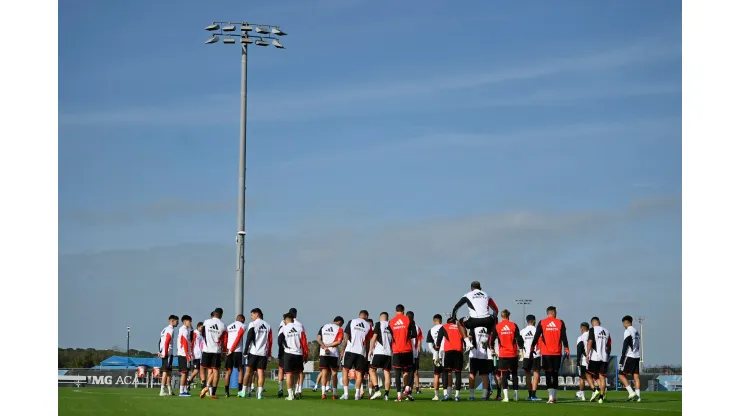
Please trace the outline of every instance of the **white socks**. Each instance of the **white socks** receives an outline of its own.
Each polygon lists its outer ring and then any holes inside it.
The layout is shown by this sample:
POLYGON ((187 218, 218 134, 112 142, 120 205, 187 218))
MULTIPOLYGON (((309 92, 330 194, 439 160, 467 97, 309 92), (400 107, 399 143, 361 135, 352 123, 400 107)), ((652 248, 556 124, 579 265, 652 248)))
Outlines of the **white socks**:
POLYGON ((446 392, 445 396, 448 397, 450 396, 452 391, 452 387, 448 387, 446 391, 446 392))
POLYGON ((288 392, 288 397, 292 399, 293 397, 294 399, 294 393, 293 389, 290 389, 289 387, 288 392))
POLYGON ((283 390, 283 380, 279 380, 279 382, 278 380, 279 390, 283 390))
POLYGON ((630 396, 631 396, 635 393, 631 386, 627 385, 629 386, 626 386, 626 389, 630 396))
POLYGON ((635 391, 638 397, 640 397, 640 389, 636 389, 635 391))
POLYGON ((503 389, 503 395, 505 400, 508 400, 508 389, 503 389))
POLYGON ((257 391, 258 397, 262 397, 263 389, 263 387, 258 387, 257 391))
POLYGON ((322 385, 321 388, 322 395, 326 394, 326 385, 322 385))

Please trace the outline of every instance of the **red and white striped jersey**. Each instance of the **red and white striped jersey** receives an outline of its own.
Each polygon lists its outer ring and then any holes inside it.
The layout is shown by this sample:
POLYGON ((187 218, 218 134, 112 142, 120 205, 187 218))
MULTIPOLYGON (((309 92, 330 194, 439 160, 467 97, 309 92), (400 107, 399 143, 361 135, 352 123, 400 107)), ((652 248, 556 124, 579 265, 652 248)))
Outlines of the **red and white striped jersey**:
MULTIPOLYGON (((322 326, 318 334, 321 338, 321 341, 326 345, 334 343, 343 339, 344 333, 343 329, 337 325, 333 323, 329 323, 323 326, 322 326)), ((326 349, 320 348, 320 356, 338 357, 338 347, 334 346, 326 349)))
POLYGON ((244 341, 243 337, 245 332, 245 326, 243 322, 236 321, 228 326, 227 331, 227 344, 228 351, 233 352, 243 352, 243 345, 244 341))
POLYGON ((174 333, 174 328, 172 325, 168 325, 161 331, 160 338, 159 349, 159 353, 164 356, 173 356, 176 351, 176 339, 174 333))
POLYGON ((203 353, 220 353, 225 350, 224 346, 226 342, 226 332, 224 323, 218 318, 213 317, 204 321, 204 346, 203 353))
POLYGON ((346 347, 345 348, 345 353, 349 352, 367 357, 368 352, 367 348, 370 340, 372 338, 373 332, 369 323, 365 320, 361 318, 355 318, 348 323, 344 331, 348 338, 346 347))
POLYGON ((417 347, 417 345, 423 341, 423 333, 421 327, 417 326, 416 326, 418 334, 416 338, 412 339, 413 357, 418 359, 418 355, 419 353, 417 347))
POLYGON ((247 334, 247 342, 246 349, 250 355, 261 356, 271 356, 271 352, 273 340, 272 331, 270 325, 265 321, 259 318, 249 323, 247 334))
POLYGON ((202 354, 204 346, 204 341, 203 337, 200 332, 196 331, 194 331, 195 337, 195 339, 193 343, 193 358, 199 360, 202 358, 202 354))
POLYGON ((192 328, 189 328, 184 325, 179 328, 178 335, 178 349, 177 355, 181 357, 185 357, 189 360, 191 360, 193 356, 192 339, 192 328))

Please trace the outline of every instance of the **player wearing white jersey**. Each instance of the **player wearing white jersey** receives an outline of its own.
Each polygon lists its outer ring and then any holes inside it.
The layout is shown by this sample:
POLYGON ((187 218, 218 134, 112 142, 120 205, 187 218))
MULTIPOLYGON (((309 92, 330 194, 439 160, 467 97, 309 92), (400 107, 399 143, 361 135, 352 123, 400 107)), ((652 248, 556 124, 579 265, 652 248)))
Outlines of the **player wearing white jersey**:
POLYGON ((482 400, 487 400, 490 389, 490 383, 489 376, 493 370, 493 353, 490 348, 491 335, 485 326, 473 329, 473 347, 469 353, 469 382, 470 390, 469 401, 473 401, 475 397, 476 376, 479 375, 482 379, 483 388, 482 395, 482 400))
POLYGON ((622 320, 623 326, 625 328, 622 352, 619 364, 620 364, 619 380, 626 388, 629 394, 627 401, 641 401, 640 392, 640 381, 639 377, 640 367, 640 333, 632 324, 633 320, 630 315, 625 315, 622 320), (628 376, 632 376, 634 383, 634 391, 630 384, 628 376))
POLYGON ((382 370, 384 374, 384 400, 389 401, 388 395, 390 390, 392 359, 392 350, 391 346, 392 340, 392 334, 388 323, 389 315, 387 312, 382 312, 379 316, 379 321, 375 324, 369 350, 371 351, 372 357, 369 372, 374 391, 370 399, 375 401, 381 397, 379 382, 377 371, 382 370))
POLYGON ((228 349, 226 345, 227 339, 226 327, 221 319, 224 311, 220 308, 216 308, 211 314, 211 318, 204 321, 203 332, 204 345, 201 363, 202 367, 206 369, 206 387, 201 390, 200 399, 204 398, 207 393, 211 399, 217 399, 216 391, 218 385, 222 351, 223 352, 228 349))
POLYGON ((585 401, 585 389, 587 366, 586 351, 586 347, 588 343, 588 337, 590 326, 587 322, 582 322, 580 325, 581 334, 577 340, 577 357, 576 361, 579 377, 579 390, 576 394, 576 399, 580 399, 581 401, 585 401))
POLYGON ((606 390, 606 377, 612 341, 608 330, 600 325, 600 321, 598 317, 593 317, 591 321, 592 327, 589 331, 588 340, 586 351, 587 363, 587 380, 593 391, 590 401, 594 401, 598 394, 598 402, 603 403, 604 397, 606 390), (598 375, 600 391, 597 389, 594 383, 593 377, 598 375))
POLYGON ((357 318, 351 320, 346 326, 344 330, 344 341, 340 354, 342 358, 343 376, 343 394, 339 400, 348 400, 349 371, 354 369, 356 377, 355 380, 355 400, 360 400, 361 390, 364 375, 368 370, 368 364, 367 360, 368 350, 368 341, 371 340, 373 333, 371 326, 367 321, 369 313, 365 310, 361 310, 357 318))
POLYGON ((295 396, 293 388, 296 376, 302 372, 303 366, 308 360, 308 345, 306 336, 302 326, 296 325, 294 322, 293 314, 287 312, 284 316, 285 323, 278 337, 278 343, 283 345, 284 355, 284 361, 283 365, 284 371, 287 376, 288 397, 285 400, 301 399, 301 394, 299 390, 295 396))
MULTIPOLYGON (((285 373, 283 366, 283 354, 282 347, 278 342, 278 386, 279 384, 278 398, 283 397, 283 384, 285 373)), ((297 319, 297 308, 289 308, 291 309, 287 312, 293 316, 293 323, 300 328, 305 332, 305 329, 301 323, 297 319)), ((303 374, 302 369, 298 377, 298 397, 300 398, 302 394, 303 374)), ((278 331, 278 337, 285 324, 284 320, 279 324, 278 331)))
POLYGON ((185 397, 190 397, 189 387, 189 383, 187 383, 188 373, 192 366, 193 356, 192 333, 192 318, 188 315, 182 315, 182 325, 178 331, 178 339, 177 343, 178 347, 178 369, 180 373, 180 396, 185 397))
POLYGON ((203 322, 198 322, 195 329, 191 335, 192 339, 193 351, 192 372, 188 381, 188 388, 197 375, 200 379, 201 383, 201 389, 205 387, 205 382, 206 378, 205 374, 205 370, 201 365, 202 354, 204 345, 204 342, 202 334, 203 330, 203 322))
POLYGON ((169 324, 160 332, 159 352, 159 356, 162 360, 161 368, 162 372, 162 380, 160 396, 164 396, 173 395, 171 383, 173 357, 176 352, 176 336, 174 330, 177 326, 179 321, 178 317, 174 315, 170 315, 168 319, 169 324))
MULTIPOLYGON (((430 352, 436 352, 440 357, 440 362, 443 362, 443 352, 436 346, 436 342, 439 332, 442 327, 442 316, 439 314, 435 314, 433 318, 433 325, 428 332, 426 340, 430 352)), ((434 394, 433 401, 438 401, 439 399, 440 375, 443 382, 443 388, 446 395, 447 387, 447 381, 448 377, 447 372, 441 365, 434 365, 434 371, 433 384, 434 394)))
POLYGON ((238 392, 242 391, 243 369, 244 362, 243 349, 243 341, 246 327, 244 323, 246 317, 242 314, 238 314, 234 322, 227 326, 226 333, 227 331, 226 356, 224 361, 225 377, 224 389, 226 397, 230 397, 230 382, 233 369, 237 367, 238 375, 238 392))
POLYGON ((529 395, 526 401, 539 401, 542 400, 536 397, 536 392, 539 381, 539 375, 541 368, 541 355, 538 346, 532 345, 536 328, 536 317, 533 315, 527 315, 526 320, 528 325, 519 332, 524 342, 524 359, 522 365, 525 376, 525 381, 529 395), (530 359, 530 353, 534 348, 534 351, 530 359))
MULTIPOLYGON (((332 322, 322 326, 318 332, 317 339, 320 349, 319 357, 320 381, 316 383, 321 385, 321 397, 323 401, 327 398, 326 394, 329 381, 332 380, 335 386, 337 383, 337 375, 339 367, 339 356, 338 347, 343 342, 344 336, 344 332, 342 328, 345 320, 340 316, 336 316, 332 322)), ((335 394, 332 399, 340 398, 335 394)))
POLYGON ((411 369, 410 380, 410 388, 413 389, 416 385, 416 394, 421 394, 418 371, 419 369, 419 354, 422 350, 423 336, 423 332, 420 326, 414 322, 414 311, 408 311, 406 314, 410 321, 415 324, 417 332, 417 337, 412 338, 412 342, 413 364, 411 369))
MULTIPOLYGON (((260 308, 255 308, 251 310, 251 321, 248 327, 245 348, 248 358, 243 385, 238 394, 239 397, 245 397, 249 385, 256 371, 258 382, 257 399, 262 401, 265 377, 264 371, 271 356, 272 344, 272 331, 270 325, 263 320, 263 314, 260 308)), ((251 397, 251 390, 248 395, 251 397)))
POLYGON ((473 281, 470 287, 471 291, 465 294, 454 307, 452 313, 452 318, 457 320, 456 314, 459 308, 463 306, 467 306, 469 311, 469 317, 464 322, 458 322, 458 327, 465 344, 465 352, 469 352, 472 347, 472 339, 467 330, 471 330, 479 327, 486 327, 489 334, 493 333, 497 322, 498 308, 496 304, 490 296, 481 290, 481 284, 477 281, 473 281), (492 315, 489 310, 493 311, 492 315))

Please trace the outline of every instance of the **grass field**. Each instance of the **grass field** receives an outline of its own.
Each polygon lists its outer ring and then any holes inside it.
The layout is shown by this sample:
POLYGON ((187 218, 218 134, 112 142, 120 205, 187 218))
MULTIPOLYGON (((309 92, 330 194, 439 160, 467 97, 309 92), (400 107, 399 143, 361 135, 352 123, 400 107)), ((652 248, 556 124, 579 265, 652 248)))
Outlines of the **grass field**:
MULTIPOLYGON (((232 389, 233 395, 227 399, 222 395, 223 388, 219 389, 219 400, 200 399, 196 395, 190 398, 172 397, 158 397, 159 389, 78 388, 68 387, 58 389, 59 415, 66 416, 138 415, 175 416, 190 415, 229 416, 237 414, 302 415, 342 414, 356 416, 385 414, 392 415, 416 414, 421 415, 448 415, 452 412, 465 415, 487 414, 493 412, 498 415, 616 415, 677 414, 682 412, 682 396, 680 392, 652 392, 642 393, 642 403, 626 403, 626 392, 609 392, 607 401, 602 404, 574 401, 574 391, 559 392, 557 404, 549 405, 544 402, 467 402, 468 392, 461 392, 462 402, 432 402, 433 393, 430 389, 416 396, 416 402, 353 401, 320 400, 320 394, 305 390, 303 400, 290 402, 276 398, 277 384, 265 385, 268 390, 265 400, 236 398, 236 389, 232 389)), ((546 392, 539 391, 539 398, 546 397, 546 392)), ((520 397, 526 397, 526 392, 520 392, 520 397)))

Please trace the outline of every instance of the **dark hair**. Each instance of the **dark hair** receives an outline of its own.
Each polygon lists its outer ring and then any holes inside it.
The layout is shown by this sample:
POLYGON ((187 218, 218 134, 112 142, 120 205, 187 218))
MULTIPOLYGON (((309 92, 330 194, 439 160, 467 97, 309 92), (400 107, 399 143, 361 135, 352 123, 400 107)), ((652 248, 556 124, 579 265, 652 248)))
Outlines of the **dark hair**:
POLYGON ((401 312, 402 314, 405 310, 405 307, 401 304, 398 304, 395 309, 396 309, 396 312, 401 312))
POLYGON ((243 321, 245 320, 245 316, 242 314, 238 314, 236 318, 239 321, 243 321))
POLYGON ((293 316, 293 317, 297 316, 297 309, 295 308, 290 308, 289 311, 293 316))
POLYGON ((169 320, 179 320, 178 316, 174 315, 170 315, 168 319, 169 320))
POLYGON ((453 323, 455 323, 455 319, 453 317, 449 317, 451 318, 448 318, 447 322, 448 324, 453 323))
POLYGON ((371 327, 373 323, 374 325, 374 323, 373 319, 367 319, 367 322, 371 324, 371 327))
POLYGON ((622 318, 622 322, 626 321, 632 324, 633 320, 632 316, 628 315, 627 315, 622 318))
POLYGON ((530 314, 531 315, 527 315, 526 320, 528 323, 534 321, 536 321, 536 317, 534 315, 530 314))
POLYGON ((504 309, 501 311, 501 315, 502 319, 509 319, 510 317, 510 311, 508 309, 504 309))
POLYGON ((600 319, 597 317, 595 316, 591 318, 591 322, 596 321, 600 324, 600 319))
POLYGON ((334 322, 340 322, 340 326, 341 325, 344 323, 344 319, 340 316, 336 316, 333 321, 334 322))
POLYGON ((437 321, 442 322, 443 319, 441 315, 439 314, 435 314, 433 317, 433 321, 437 321))
POLYGON ((203 326, 205 324, 202 322, 198 322, 196 326, 196 328, 203 326))
POLYGON ((471 284, 471 289, 474 289, 481 290, 481 285, 479 281, 473 281, 471 284))
POLYGON ((219 307, 214 310, 216 313, 223 314, 223 309, 219 307))
POLYGON ((255 308, 251 310, 251 313, 259 314, 257 315, 261 318, 263 318, 263 314, 260 308, 255 308))
POLYGON ((363 309, 359 313, 359 315, 362 315, 369 316, 369 315, 368 311, 363 309))
POLYGON ((410 320, 412 320, 413 321, 415 316, 413 311, 408 311, 406 314, 406 316, 410 318, 410 320))
POLYGON ((288 312, 283 315, 283 319, 288 319, 286 318, 294 319, 294 315, 292 313, 288 312))
POLYGON ((549 306, 546 310, 547 313, 552 312, 556 312, 556 307, 554 306, 549 306))
POLYGON ((380 314, 381 318, 384 314, 387 320, 389 316, 389 314, 387 312, 381 312, 380 314))
POLYGON ((183 322, 186 321, 192 321, 192 318, 188 315, 187 314, 182 316, 182 320, 183 322))
POLYGON ((588 323, 586 322, 582 322, 580 325, 580 327, 587 329, 591 328, 590 327, 588 323))

